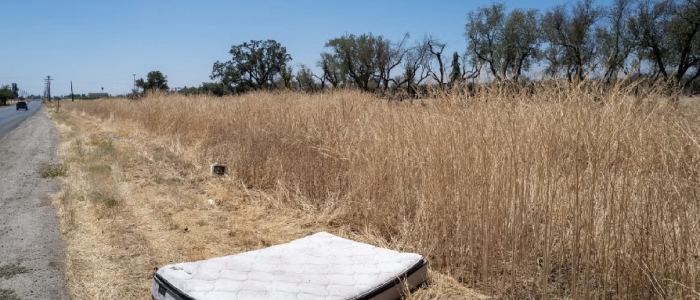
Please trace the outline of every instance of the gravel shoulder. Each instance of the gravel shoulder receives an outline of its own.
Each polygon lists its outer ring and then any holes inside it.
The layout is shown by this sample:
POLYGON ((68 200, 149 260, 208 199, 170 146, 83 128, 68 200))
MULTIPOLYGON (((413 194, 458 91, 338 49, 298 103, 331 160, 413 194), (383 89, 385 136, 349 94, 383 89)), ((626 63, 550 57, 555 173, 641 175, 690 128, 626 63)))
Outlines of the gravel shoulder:
POLYGON ((18 299, 68 299, 63 278, 64 244, 61 237, 58 220, 49 195, 59 191, 61 185, 58 181, 41 178, 38 171, 42 164, 54 164, 58 162, 57 155, 58 136, 54 123, 46 116, 46 108, 42 108, 39 112, 28 119, 0 140, 0 266, 13 265, 26 268, 27 272, 6 278, 0 277, 0 290, 13 291, 18 299))

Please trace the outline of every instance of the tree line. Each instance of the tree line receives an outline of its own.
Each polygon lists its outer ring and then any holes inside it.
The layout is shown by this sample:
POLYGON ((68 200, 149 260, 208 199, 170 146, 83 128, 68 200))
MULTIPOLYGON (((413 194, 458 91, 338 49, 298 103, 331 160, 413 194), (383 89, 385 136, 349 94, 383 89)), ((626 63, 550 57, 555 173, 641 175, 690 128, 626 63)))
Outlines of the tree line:
POLYGON ((19 97, 17 85, 13 83, 12 86, 8 85, 4 85, 0 86, 0 106, 4 106, 7 105, 7 100, 12 99, 14 99, 19 97))
MULTIPOLYGON (((442 89, 476 80, 491 82, 510 82, 519 83, 543 78, 560 79, 577 82, 591 78, 608 83, 615 82, 623 78, 642 78, 667 81, 687 90, 698 85, 700 74, 700 0, 614 0, 607 6, 598 6, 591 0, 580 0, 571 5, 558 5, 543 11, 531 9, 507 9, 503 3, 494 3, 467 13, 464 30, 467 46, 464 52, 444 53, 447 44, 429 35, 412 40, 408 33, 398 41, 370 33, 348 34, 328 40, 316 64, 320 71, 317 75, 306 65, 291 66, 292 57, 280 43, 274 40, 255 40, 232 46, 229 52, 231 60, 214 62, 210 78, 214 82, 207 82, 198 87, 183 88, 179 91, 186 94, 201 93, 223 95, 259 90, 290 89, 311 92, 332 88, 354 88, 370 92, 402 91, 409 95, 419 94, 422 88, 430 84, 442 89)), ((139 83, 142 88, 147 88, 142 79, 139 83)))

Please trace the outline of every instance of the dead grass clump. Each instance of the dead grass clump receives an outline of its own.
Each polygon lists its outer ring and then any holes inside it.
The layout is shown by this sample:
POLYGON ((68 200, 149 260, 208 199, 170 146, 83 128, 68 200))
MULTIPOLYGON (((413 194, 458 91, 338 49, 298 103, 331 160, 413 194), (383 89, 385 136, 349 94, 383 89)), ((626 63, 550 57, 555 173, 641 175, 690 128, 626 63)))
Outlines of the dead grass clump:
POLYGON ((496 88, 478 88, 473 92, 419 103, 382 101, 358 92, 344 91, 312 95, 292 93, 255 93, 226 98, 153 95, 140 101, 118 100, 84 102, 67 105, 64 109, 118 122, 132 122, 169 142, 164 146, 184 160, 200 166, 223 161, 247 188, 266 190, 274 205, 327 216, 326 225, 341 224, 365 240, 377 238, 394 248, 426 254, 435 270, 453 277, 472 288, 508 298, 695 298, 700 288, 700 198, 700 129, 696 100, 673 103, 652 94, 642 98, 632 98, 621 88, 602 93, 578 85, 537 86, 535 93, 512 94, 496 88))

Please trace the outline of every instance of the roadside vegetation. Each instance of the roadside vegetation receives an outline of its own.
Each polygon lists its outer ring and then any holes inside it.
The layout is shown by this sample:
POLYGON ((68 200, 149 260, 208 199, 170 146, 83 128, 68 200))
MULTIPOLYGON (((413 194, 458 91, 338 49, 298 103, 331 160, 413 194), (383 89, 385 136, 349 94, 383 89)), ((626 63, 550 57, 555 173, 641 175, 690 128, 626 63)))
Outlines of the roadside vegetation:
POLYGON ((9 265, 4 265, 0 266, 0 279, 8 279, 16 275, 26 273, 29 271, 24 267, 12 264, 7 264, 9 265))
MULTIPOLYGON (((412 36, 407 32, 401 39, 393 40, 371 32, 346 34, 328 39, 314 66, 294 63, 293 56, 282 44, 274 40, 253 40, 230 46, 230 60, 214 62, 210 76, 211 82, 205 82, 197 87, 180 87, 172 90, 186 95, 203 94, 219 96, 265 90, 292 90, 306 92, 316 92, 334 88, 356 89, 393 99, 412 99, 431 96, 429 86, 434 85, 443 93, 455 86, 463 86, 486 81, 526 84, 545 76, 577 83, 586 80, 595 80, 609 87, 616 85, 620 78, 645 79, 652 82, 664 81, 687 94, 697 94, 700 90, 700 3, 696 0, 615 0, 599 6, 592 0, 579 0, 542 10, 513 8, 497 2, 466 12, 464 33, 467 43, 466 49, 450 52, 450 45, 432 35, 412 36)), ((150 90, 168 90, 166 77, 158 71, 152 71, 146 80, 137 81, 141 93, 150 90)))
MULTIPOLYGON (((27 273, 29 270, 25 267, 12 264, 7 264, 9 265, 4 265, 0 266, 0 280, 4 280, 9 279, 17 275, 27 273)), ((13 290, 4 289, 0 288, 0 300, 18 300, 20 299, 13 290)))
POLYGON ((9 85, 2 85, 4 86, 0 86, 0 106, 2 106, 7 105, 7 101, 10 99, 14 99, 16 97, 14 92, 11 90, 9 85))
MULTIPOLYGON (((332 210, 321 212, 313 208, 301 209, 287 205, 273 193, 247 187, 236 176, 212 177, 208 175, 208 165, 201 165, 183 152, 178 143, 172 143, 169 136, 157 136, 136 122, 102 117, 84 112, 79 107, 87 102, 68 103, 58 112, 52 108, 49 112, 58 123, 62 138, 59 154, 67 169, 63 191, 56 196, 54 202, 57 208, 66 247, 65 275, 71 299, 120 298, 142 298, 149 294, 151 276, 154 270, 166 264, 198 260, 253 250, 285 242, 324 230, 357 240, 395 248, 392 243, 374 235, 355 231, 349 224, 333 223, 332 210)), ((477 299, 479 295, 445 274, 431 272, 434 283, 413 295, 419 299, 450 296, 465 299, 477 299)))
POLYGON ((20 299, 13 290, 0 289, 0 300, 20 300, 20 299))
POLYGON ((540 11, 508 8, 498 2, 468 12, 464 30, 468 48, 463 52, 446 52, 449 45, 430 35, 393 40, 371 33, 348 34, 328 40, 317 62, 317 74, 306 65, 293 65, 292 55, 276 40, 250 40, 230 47, 230 60, 214 62, 210 80, 197 87, 169 88, 166 75, 157 70, 134 82, 137 88, 126 98, 68 103, 53 115, 62 133, 66 188, 56 199, 67 244, 67 278, 74 299, 142 297, 148 293, 152 270, 167 263, 196 260, 261 248, 322 230, 369 243, 422 254, 430 260, 432 284, 412 295, 413 299, 446 298, 479 298, 481 294, 510 299, 683 299, 700 297, 700 106, 695 98, 700 74, 700 4, 693 0, 614 0, 605 7, 585 0, 540 11), (207 165, 214 163, 228 163, 229 177, 209 177, 207 165))
POLYGON ((66 168, 64 165, 60 164, 42 164, 38 171, 39 175, 43 178, 54 178, 64 176, 66 175, 66 168))
MULTIPOLYGON (((192 198, 176 191, 182 185, 198 189, 198 182, 226 188, 219 203, 228 208, 215 216, 198 215, 199 225, 179 226, 157 233, 161 240, 192 230, 232 230, 203 247, 237 242, 238 210, 257 207, 265 212, 265 227, 285 228, 289 236, 258 231, 244 239, 258 240, 246 250, 288 240, 309 231, 325 230, 405 251, 417 252, 427 257, 436 276, 444 276, 484 294, 509 298, 595 298, 672 299, 699 297, 700 285, 700 201, 700 143, 699 107, 693 98, 670 101, 667 95, 645 92, 643 97, 630 96, 637 87, 619 87, 603 94, 581 85, 551 83, 538 85, 533 93, 508 91, 489 84, 468 92, 455 91, 438 98, 399 102, 382 100, 358 91, 340 91, 318 94, 254 92, 235 97, 185 96, 155 93, 138 100, 116 99, 105 101, 72 103, 64 108, 75 119, 91 119, 101 126, 120 128, 159 143, 160 150, 130 149, 123 157, 143 156, 154 163, 141 166, 126 162, 112 164, 100 157, 82 178, 100 178, 97 173, 114 174, 121 185, 152 186, 157 196, 121 203, 136 194, 115 195, 118 206, 99 209, 98 218, 111 208, 115 219, 122 219, 123 210, 148 209, 135 227, 152 229, 150 220, 172 209, 162 203, 179 203, 180 213, 196 214, 204 204, 189 204, 209 198, 206 188, 192 198), (202 178, 211 162, 227 163, 232 173, 226 184, 202 178), (130 167, 151 174, 131 175, 130 167)), ((171 261, 150 251, 173 246, 172 258, 201 259, 208 255, 182 256, 186 242, 151 245, 145 239, 118 245, 162 263, 171 261)), ((96 150, 110 142, 92 137, 89 141, 72 139, 78 153, 110 153, 96 150)), ((62 199, 71 205, 95 196, 94 191, 65 194, 62 199)), ((96 183, 95 188, 124 193, 124 189, 96 183)), ((90 132, 86 126, 73 126, 69 133, 90 132)), ((231 247, 216 253, 222 255, 237 252, 231 247)))

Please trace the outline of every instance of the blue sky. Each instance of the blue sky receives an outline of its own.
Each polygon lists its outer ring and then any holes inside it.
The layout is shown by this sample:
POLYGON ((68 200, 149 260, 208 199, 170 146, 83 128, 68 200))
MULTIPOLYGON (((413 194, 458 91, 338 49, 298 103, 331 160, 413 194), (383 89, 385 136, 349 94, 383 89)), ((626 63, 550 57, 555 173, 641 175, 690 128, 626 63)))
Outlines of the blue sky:
MULTIPOLYGON (((145 77, 149 71, 159 70, 167 76, 170 87, 197 86, 209 79, 213 62, 229 60, 229 48, 247 41, 273 39, 281 43, 293 58, 292 65, 305 64, 316 70, 315 65, 328 40, 346 34, 370 33, 398 41, 408 32, 413 40, 429 34, 448 44, 445 53, 464 52, 466 44, 463 34, 467 13, 477 7, 490 5, 493 1, 421 1, 407 0, 367 1, 363 0, 345 1, 280 0, 238 1, 215 0, 207 1, 150 0, 86 1, 25 0, 21 1, 5 1, 1 7, 3 14, 0 20, 4 41, 0 49, 0 84, 17 83, 21 89, 31 94, 42 94, 46 75, 52 76, 52 95, 69 94, 71 79, 76 93, 103 92, 118 94, 129 92, 133 85, 133 73, 138 78, 145 77)), ((543 10, 558 4, 570 4, 571 0, 505 1, 507 8, 534 8, 543 10)))

